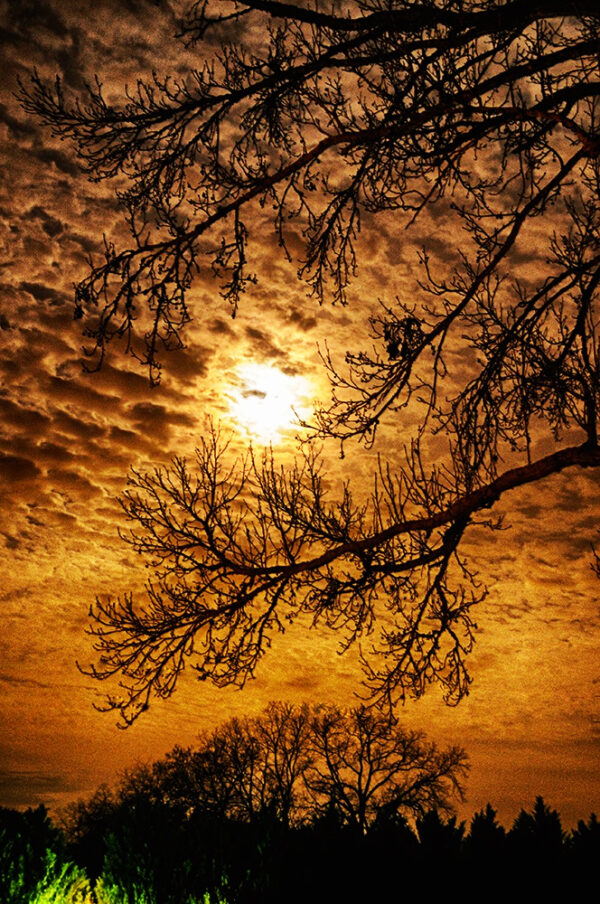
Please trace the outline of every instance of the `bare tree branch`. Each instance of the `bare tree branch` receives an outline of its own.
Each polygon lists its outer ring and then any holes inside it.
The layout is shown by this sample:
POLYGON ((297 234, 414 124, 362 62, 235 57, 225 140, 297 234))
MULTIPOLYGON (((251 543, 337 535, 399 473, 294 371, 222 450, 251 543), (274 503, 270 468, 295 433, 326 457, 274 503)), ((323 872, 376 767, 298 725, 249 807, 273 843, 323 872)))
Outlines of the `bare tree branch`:
POLYGON ((74 147, 93 179, 116 179, 133 241, 120 249, 106 239, 104 255, 76 286, 75 310, 90 340, 89 367, 100 366, 110 342, 120 339, 158 382, 163 352, 182 345, 191 285, 212 271, 235 314, 240 298, 260 277, 252 269, 252 231, 270 213, 276 242, 317 299, 344 302, 360 261, 360 227, 393 213, 399 252, 404 228, 430 224, 415 285, 403 284, 370 320, 371 336, 341 362, 321 350, 332 384, 332 401, 316 411, 311 435, 374 443, 380 423, 396 420, 407 458, 397 470, 382 460, 369 498, 347 482, 335 499, 325 492, 323 465, 310 446, 285 470, 270 456, 232 461, 215 431, 203 439, 192 467, 181 458, 162 470, 134 473, 121 503, 133 529, 125 538, 152 569, 146 599, 97 600, 91 629, 100 658, 91 673, 101 679, 120 676, 123 690, 107 701, 127 725, 147 706, 152 694, 168 697, 187 662, 218 685, 243 683, 252 675, 275 633, 300 615, 339 631, 343 650, 372 634, 372 646, 361 651, 370 695, 382 705, 420 694, 435 681, 453 704, 469 691, 468 656, 474 640, 474 611, 486 593, 462 555, 472 524, 498 525, 489 512, 508 492, 573 467, 598 468, 600 221, 600 16, 591 0, 385 2, 362 0, 351 8, 259 0, 194 3, 181 26, 181 38, 195 44, 202 64, 182 77, 139 82, 117 105, 108 104, 98 80, 79 101, 66 98, 60 81, 48 86, 35 73, 21 91, 22 104, 74 147), (290 227, 303 238, 303 255, 295 260, 287 238, 290 227), (405 441, 407 413, 413 433, 405 441))

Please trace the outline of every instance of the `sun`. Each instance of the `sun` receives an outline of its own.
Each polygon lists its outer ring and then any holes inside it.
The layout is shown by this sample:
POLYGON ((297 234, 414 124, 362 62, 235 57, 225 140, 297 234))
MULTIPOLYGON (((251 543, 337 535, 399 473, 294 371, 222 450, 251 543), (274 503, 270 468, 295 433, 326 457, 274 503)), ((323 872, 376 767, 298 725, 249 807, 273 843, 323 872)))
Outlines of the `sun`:
POLYGON ((253 363, 249 363, 238 367, 237 374, 241 384, 230 392, 230 413, 240 427, 244 429, 252 438, 264 443, 272 442, 280 438, 282 434, 298 426, 298 419, 308 415, 309 409, 306 402, 311 393, 311 385, 305 377, 287 375, 275 366, 253 363))

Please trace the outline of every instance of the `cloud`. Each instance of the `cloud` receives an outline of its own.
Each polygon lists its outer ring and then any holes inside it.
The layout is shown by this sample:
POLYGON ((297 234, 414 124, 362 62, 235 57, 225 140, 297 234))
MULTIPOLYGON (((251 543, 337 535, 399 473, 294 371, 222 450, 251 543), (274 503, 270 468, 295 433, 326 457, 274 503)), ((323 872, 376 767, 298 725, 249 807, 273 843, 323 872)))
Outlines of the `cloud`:
POLYGON ((28 137, 32 137, 38 134, 38 130, 34 122, 30 119, 22 115, 19 117, 12 115, 6 104, 0 102, 0 122, 7 126, 11 133, 18 139, 23 139, 28 137))
POLYGON ((18 549, 21 543, 19 539, 15 537, 10 534, 0 531, 0 535, 2 535, 5 539, 4 545, 7 549, 11 550, 18 549))
POLYGON ((151 402, 140 402, 129 408, 129 415, 137 430, 149 435, 153 432, 158 436, 164 438, 170 435, 173 426, 193 427, 197 420, 188 413, 169 409, 164 405, 151 402))
MULTIPOLYGON (((89 386, 90 398, 95 393, 106 399, 110 399, 114 414, 116 402, 119 410, 124 410, 124 406, 133 400, 146 400, 152 391, 150 387, 147 375, 142 371, 129 369, 129 360, 115 354, 114 362, 110 361, 103 365, 100 372, 83 375, 79 378, 82 393, 84 397, 89 386)), ((171 391, 161 385, 157 391, 157 395, 174 400, 179 397, 176 390, 171 391)), ((72 377, 64 382, 71 383, 72 377)))
POLYGON ((305 332, 313 330, 318 327, 318 321, 316 316, 312 315, 305 315, 302 311, 292 310, 289 316, 289 321, 295 326, 305 332))
POLYGON ((54 408, 52 411, 52 424, 59 431, 75 438, 82 442, 86 442, 106 436, 108 431, 108 427, 95 421, 83 416, 76 416, 65 410, 54 408))
POLYGON ((237 332, 232 321, 216 317, 207 323, 207 331, 220 335, 236 336, 237 332))
POLYGON ((40 471, 35 462, 29 459, 7 454, 0 453, 0 477, 9 482, 21 482, 33 480, 40 475, 40 471))
POLYGON ((32 157, 43 163, 52 163, 58 171, 63 173, 71 177, 77 177, 81 172, 81 168, 74 156, 59 149, 47 147, 37 147, 32 150, 32 157))
POLYGON ((116 395, 104 393, 95 389, 91 378, 68 379, 49 375, 44 378, 49 397, 56 403, 73 403, 79 405, 85 410, 93 409, 104 412, 119 410, 121 406, 120 398, 116 395))
POLYGON ((264 330, 251 326, 246 326, 245 333, 252 350, 255 355, 265 361, 278 360, 286 356, 282 350, 264 330))
POLYGON ((59 445, 54 442, 48 441, 44 441, 38 445, 37 449, 39 457, 46 462, 61 464, 73 462, 77 458, 77 454, 67 448, 63 445, 59 445))
POLYGON ((40 688, 47 689, 53 686, 51 683, 39 681, 35 679, 25 678, 15 675, 0 672, 0 684, 6 684, 40 688))
POLYGON ((64 39, 67 33, 67 28, 63 19, 58 11, 52 5, 39 0, 22 0, 16 5, 9 4, 6 12, 8 25, 24 35, 30 36, 33 32, 37 32, 41 29, 52 34, 60 39, 64 39))
POLYGON ((55 303, 62 303, 64 300, 64 295, 54 287, 45 285, 40 283, 22 281, 20 284, 20 288, 28 292, 36 301, 45 302, 51 301, 55 303))
POLYGON ((49 416, 34 408, 18 403, 12 399, 0 397, 0 426, 4 424, 13 426, 33 436, 41 436, 46 432, 51 422, 49 416))
POLYGON ((40 804, 47 804, 57 792, 62 792, 76 790, 76 785, 65 774, 57 773, 48 773, 41 770, 9 770, 1 769, 0 774, 0 798, 3 806, 13 808, 34 807, 40 804))
POLYGON ((138 432, 130 429, 125 429, 119 426, 113 424, 109 429, 109 437, 111 446, 116 444, 130 450, 142 449, 146 444, 146 438, 141 436, 138 432))
POLYGON ((55 467, 48 469, 47 476, 48 484, 55 489, 59 489, 69 493, 74 493, 78 499, 90 499, 98 495, 101 491, 99 485, 93 482, 86 476, 76 471, 55 467))
POLYGON ((34 205, 25 216, 25 219, 40 220, 44 231, 52 239, 64 231, 64 225, 60 220, 50 214, 40 205, 34 205))
MULTIPOLYGON (((147 376, 115 343, 100 373, 82 374, 81 324, 73 322, 73 284, 85 273, 84 255, 101 251, 102 233, 119 238, 120 219, 109 184, 89 184, 72 151, 21 110, 12 96, 16 76, 35 64, 50 79, 56 71, 76 90, 97 69, 110 96, 122 96, 122 84, 157 67, 184 73, 190 58, 182 47, 168 42, 175 29, 173 10, 166 4, 132 0, 101 0, 91 5, 75 0, 27 0, 2 3, 8 64, 0 106, 0 128, 5 141, 11 192, 3 208, 2 312, 0 316, 0 418, 3 428, 0 474, 9 515, 3 519, 2 684, 11 709, 12 730, 23 746, 45 744, 43 770, 23 756, 0 775, 4 799, 22 805, 50 798, 71 786, 60 750, 49 745, 42 722, 60 737, 59 704, 50 691, 41 703, 29 689, 58 688, 72 664, 89 603, 97 590, 115 595, 135 580, 131 557, 116 537, 117 507, 112 498, 123 489, 130 464, 163 460, 174 449, 185 454, 206 413, 226 410, 224 375, 232 377, 241 359, 276 362, 287 373, 305 374, 315 366, 314 342, 328 340, 334 356, 341 361, 347 348, 365 348, 367 314, 375 308, 378 293, 408 292, 416 276, 416 248, 422 240, 448 265, 457 250, 447 241, 447 210, 435 221, 425 218, 399 241, 395 213, 376 221, 363 219, 359 281, 350 290, 355 307, 317 308, 294 280, 294 267, 275 254, 263 229, 253 229, 252 238, 264 284, 249 291, 234 322, 212 283, 196 285, 190 301, 193 320, 184 337, 189 347, 165 356, 163 384, 152 391, 147 376), (46 681, 50 649, 63 665, 46 681), (38 670, 25 675, 20 667, 26 655, 38 670)), ((552 547, 571 556, 583 552, 583 530, 594 526, 594 510, 582 516, 581 505, 592 496, 588 485, 563 479, 557 496, 536 490, 510 515, 521 516, 510 540, 481 531, 473 545, 491 579, 493 595, 479 609, 487 654, 477 659, 486 693, 483 722, 491 728, 485 742, 489 751, 502 731, 530 731, 527 696, 541 668, 529 658, 534 649, 550 663, 558 694, 540 693, 539 712, 547 712, 564 690, 552 713, 565 711, 571 702, 570 682, 584 639, 592 648, 594 598, 587 584, 557 570, 549 545, 556 529, 544 514, 557 508, 573 527, 568 544, 552 547), (548 642, 541 619, 551 622, 559 604, 565 613, 548 642), (549 592, 559 573, 562 597, 549 592), (571 649, 562 641, 568 629, 571 649)), ((282 689, 318 699, 323 689, 349 695, 357 679, 324 655, 323 635, 314 631, 291 661, 285 651, 270 673, 272 694, 282 689)), ((68 720, 86 719, 85 736, 72 746, 74 758, 87 762, 102 723, 103 755, 119 768, 112 734, 90 708, 76 712, 69 699, 68 720)), ((195 687, 168 704, 189 713, 197 700, 206 705, 213 721, 226 714, 232 698, 209 689, 205 696, 195 687)), ((168 747, 164 725, 158 720, 126 737, 136 754, 168 747)), ((468 743, 469 709, 452 714, 451 729, 468 743)), ((372 466, 368 458, 349 473, 354 489, 372 466)), ((388 447, 393 455, 410 437, 395 427, 388 447)), ((552 737, 558 726, 540 719, 532 730, 552 737)))

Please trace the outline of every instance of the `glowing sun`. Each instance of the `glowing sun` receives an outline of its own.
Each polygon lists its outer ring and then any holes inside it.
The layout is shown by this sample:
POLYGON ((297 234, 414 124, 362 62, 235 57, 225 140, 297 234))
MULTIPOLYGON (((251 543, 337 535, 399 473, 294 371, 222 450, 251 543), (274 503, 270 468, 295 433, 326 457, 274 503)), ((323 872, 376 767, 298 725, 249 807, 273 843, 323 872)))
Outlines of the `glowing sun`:
POLYGON ((303 377, 286 375, 276 367, 262 364, 251 363, 241 366, 237 371, 241 385, 230 393, 231 402, 230 409, 231 414, 238 424, 252 437, 267 443, 277 439, 280 434, 298 425, 298 417, 308 416, 309 410, 305 402, 310 393, 310 382, 303 377))

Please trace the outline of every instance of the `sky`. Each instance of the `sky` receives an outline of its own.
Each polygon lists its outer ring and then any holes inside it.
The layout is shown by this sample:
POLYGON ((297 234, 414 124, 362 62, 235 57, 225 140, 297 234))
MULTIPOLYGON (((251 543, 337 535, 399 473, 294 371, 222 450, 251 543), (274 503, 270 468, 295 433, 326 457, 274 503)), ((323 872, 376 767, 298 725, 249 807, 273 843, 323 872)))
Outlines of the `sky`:
MULTIPOLYGON (((80 170, 71 149, 21 110, 12 92, 34 66, 47 78, 60 73, 68 89, 77 92, 97 72, 110 94, 153 71, 184 73, 195 60, 174 38, 176 7, 144 0, 0 2, 2 57, 0 89, 1 194, 0 341, 0 806, 23 807, 45 803, 53 810, 88 794, 137 762, 158 759, 176 744, 193 744, 198 733, 234 715, 255 714, 271 699, 355 704, 360 679, 356 651, 341 658, 336 636, 298 623, 277 640, 244 691, 202 685, 186 674, 173 698, 155 703, 127 732, 117 729, 115 715, 94 710, 103 689, 75 666, 93 661, 91 642, 85 631, 93 599, 142 587, 146 573, 116 533, 123 520, 117 500, 132 466, 148 469, 192 452, 211 417, 231 428, 234 448, 270 439, 280 456, 292 455, 295 429, 256 435, 261 393, 278 385, 284 407, 288 392, 298 409, 328 397, 329 389, 318 351, 326 341, 337 358, 368 333, 366 323, 378 295, 391 297, 415 271, 421 227, 439 244, 444 240, 444 223, 430 223, 400 235, 391 218, 362 236, 359 272, 346 307, 316 304, 279 254, 269 233, 258 230, 252 247, 262 279, 244 298, 234 321, 214 282, 201 277, 190 296, 194 320, 186 334, 187 347, 166 359, 161 385, 153 388, 136 364, 115 349, 97 374, 82 371, 82 338, 73 314, 73 284, 86 273, 86 257, 101 252, 103 234, 119 236, 122 222, 111 185, 91 183, 80 170)), ((590 567, 596 517, 594 478, 574 471, 511 493, 498 506, 507 530, 493 535, 472 531, 468 555, 490 592, 478 612, 477 642, 470 663, 474 686, 460 706, 448 708, 435 688, 399 713, 410 727, 420 727, 439 744, 461 743, 470 755, 471 772, 461 813, 465 818, 491 800, 506 826, 540 794, 561 812, 566 826, 600 808, 599 596, 597 580, 590 567)), ((377 452, 353 449, 341 463, 334 446, 325 449, 332 475, 348 477, 360 488, 371 472, 377 452)), ((382 438, 391 456, 406 438, 391 424, 382 438)))

